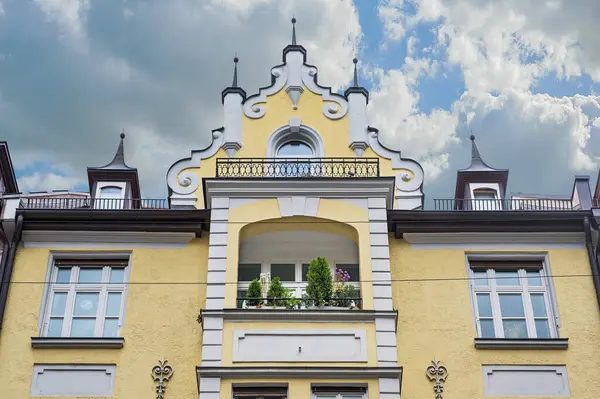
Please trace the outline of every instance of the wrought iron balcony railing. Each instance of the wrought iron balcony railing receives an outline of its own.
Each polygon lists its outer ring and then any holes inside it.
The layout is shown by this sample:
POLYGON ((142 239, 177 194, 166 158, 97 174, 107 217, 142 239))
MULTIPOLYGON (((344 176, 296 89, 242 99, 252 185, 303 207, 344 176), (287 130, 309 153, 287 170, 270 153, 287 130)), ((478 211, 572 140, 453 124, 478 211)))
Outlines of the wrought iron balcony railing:
POLYGON ((58 210, 65 209, 86 209, 109 210, 141 210, 164 209, 169 209, 168 199, 121 199, 101 198, 93 199, 89 198, 57 197, 33 197, 31 198, 21 198, 19 206, 22 209, 54 209, 58 210))
POLYGON ((434 209, 440 211, 572 211, 581 209, 579 205, 574 205, 573 201, 564 199, 551 199, 523 198, 521 199, 434 199, 434 209))
POLYGON ((244 178, 251 177, 280 178, 352 178, 379 177, 379 158, 288 158, 284 159, 256 158, 218 158, 216 164, 216 177, 225 178, 244 178))

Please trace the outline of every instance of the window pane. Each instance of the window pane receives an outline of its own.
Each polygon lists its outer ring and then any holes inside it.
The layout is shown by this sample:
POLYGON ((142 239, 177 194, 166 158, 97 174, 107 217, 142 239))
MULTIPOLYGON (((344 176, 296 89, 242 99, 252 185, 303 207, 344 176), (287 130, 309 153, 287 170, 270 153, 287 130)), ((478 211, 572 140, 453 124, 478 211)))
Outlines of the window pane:
POLYGON ((542 282, 540 272, 538 271, 527 271, 527 278, 529 286, 542 286, 542 282))
POLYGON ((102 268, 81 268, 79 274, 79 283, 100 283, 102 276, 102 268))
POLYGON ((359 265, 357 264, 338 264, 335 268, 340 268, 345 271, 350 275, 350 277, 349 281, 353 282, 357 282, 360 281, 359 274, 359 265))
POLYGON ((116 198, 120 199, 121 195, 122 189, 118 187, 102 187, 100 191, 100 198, 109 198, 114 199, 116 198))
POLYGON ((109 282, 115 284, 120 284, 124 282, 125 269, 123 268, 111 268, 110 274, 110 278, 109 282))
POLYGON ((479 312, 479 317, 492 317, 492 309, 491 305, 490 296, 489 294, 478 294, 477 297, 477 305, 479 312))
POLYGON ((119 316, 120 312, 121 298, 121 293, 109 293, 108 296, 107 304, 106 309, 106 316, 119 316))
POLYGON ((261 271, 261 264, 239 264, 238 271, 238 281, 251 281, 255 279, 259 279, 261 271))
POLYGON ((308 271, 309 267, 309 264, 302 264, 302 281, 304 282, 308 281, 307 276, 308 271))
POLYGON ((524 312, 521 294, 500 294, 499 297, 502 317, 525 317, 524 312))
POLYGON ((295 282, 295 264, 271 264, 271 278, 279 277, 281 281, 291 282, 295 282))
POLYGON ((106 337, 117 337, 118 323, 118 319, 114 319, 110 318, 112 319, 106 319, 104 323, 104 327, 103 336, 106 337))
POLYGON ((52 302, 51 315, 61 316, 64 315, 66 305, 67 293, 55 293, 52 302))
POLYGON ((505 338, 526 338, 528 337, 526 324, 525 320, 509 320, 503 319, 504 334, 505 338))
POLYGON ((293 157, 300 156, 312 156, 313 152, 312 148, 308 145, 302 142, 298 141, 291 141, 284 144, 278 149, 277 154, 279 156, 289 156, 293 157))
POLYGON ((74 316, 96 316, 98 305, 99 293, 76 293, 74 316))
POLYGON ((535 322, 536 330, 537 334, 537 338, 551 338, 550 330, 548 324, 548 320, 546 319, 536 319, 535 322))
POLYGON ((316 395, 316 398, 321 399, 336 399, 336 396, 334 395, 316 395))
POLYGON ((362 399, 363 397, 364 396, 358 395, 342 395, 343 399, 362 399))
POLYGON ((494 200, 496 199, 496 195, 494 191, 476 191, 478 190, 474 191, 474 196, 476 200, 494 200))
POLYGON ((58 283, 69 283, 70 281, 71 268, 58 268, 57 276, 56 281, 58 283))
POLYGON ((94 332, 96 319, 94 318, 73 318, 71 329, 71 333, 70 336, 75 337, 89 337, 94 336, 94 332))
POLYGON ((47 336, 50 337, 60 337, 62 333, 63 318, 51 318, 49 324, 47 336))
POLYGON ((496 271, 496 281, 497 285, 504 286, 519 286, 520 284, 517 271, 496 271))
POLYGON ((488 278, 487 273, 486 271, 474 271, 473 273, 474 281, 474 285, 477 286, 488 286, 489 282, 488 278))
POLYGON ((481 337, 484 338, 495 338, 494 323, 492 319, 484 319, 480 321, 481 337))
POLYGON ((534 317, 545 317, 547 316, 546 307, 543 294, 532 294, 531 299, 533 310, 534 317))

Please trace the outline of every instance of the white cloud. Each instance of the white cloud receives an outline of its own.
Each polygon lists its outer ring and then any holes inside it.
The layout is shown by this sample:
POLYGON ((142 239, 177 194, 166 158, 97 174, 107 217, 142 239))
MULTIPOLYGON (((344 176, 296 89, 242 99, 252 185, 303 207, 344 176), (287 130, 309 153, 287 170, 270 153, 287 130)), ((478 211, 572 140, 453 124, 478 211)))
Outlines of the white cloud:
POLYGON ((87 13, 90 8, 90 0, 34 0, 38 7, 45 15, 48 20, 56 23, 61 33, 60 38, 76 47, 82 46, 86 38, 86 31, 85 26, 87 13))
POLYGON ((19 189, 25 193, 33 191, 48 191, 65 189, 69 190, 73 190, 77 184, 83 183, 81 180, 75 177, 62 175, 51 172, 36 172, 27 176, 23 176, 19 178, 19 189))

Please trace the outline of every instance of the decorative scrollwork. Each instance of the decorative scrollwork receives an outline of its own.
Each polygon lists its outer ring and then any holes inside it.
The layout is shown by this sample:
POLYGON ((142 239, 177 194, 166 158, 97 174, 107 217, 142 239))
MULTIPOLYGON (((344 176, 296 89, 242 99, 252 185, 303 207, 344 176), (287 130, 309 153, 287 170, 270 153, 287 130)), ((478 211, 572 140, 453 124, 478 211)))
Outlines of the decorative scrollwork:
POLYGON ((440 365, 440 361, 432 360, 432 365, 426 368, 426 374, 430 380, 435 382, 434 387, 435 399, 443 399, 443 392, 444 388, 443 385, 448 375, 447 367, 440 365))
POLYGON ((153 367, 152 370, 151 375, 155 382, 157 383, 156 386, 157 399, 165 399, 166 384, 172 376, 174 372, 172 367, 169 365, 167 365, 167 359, 164 360, 159 360, 159 365, 153 367))

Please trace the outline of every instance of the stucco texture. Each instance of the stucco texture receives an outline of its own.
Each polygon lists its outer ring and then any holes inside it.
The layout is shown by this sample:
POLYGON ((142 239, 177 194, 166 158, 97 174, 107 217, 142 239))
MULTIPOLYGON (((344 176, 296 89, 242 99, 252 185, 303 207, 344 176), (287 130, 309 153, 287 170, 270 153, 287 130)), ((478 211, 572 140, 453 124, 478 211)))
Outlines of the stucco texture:
MULTIPOLYGON (((322 112, 325 103, 320 95, 305 90, 300 97, 298 109, 294 110, 290 99, 284 89, 268 97, 265 104, 266 114, 261 118, 253 119, 243 115, 242 120, 242 148, 236 153, 235 158, 266 158, 268 140, 272 133, 283 126, 288 126, 290 118, 300 118, 302 124, 311 127, 322 137, 325 157, 356 157, 356 153, 349 148, 349 133, 348 114, 337 120, 328 119, 322 112)), ((200 179, 215 176, 216 158, 227 158, 226 152, 221 149, 213 156, 202 161, 200 166, 194 170, 200 179)), ((370 147, 364 151, 363 157, 379 158, 380 176, 393 176, 399 172, 393 173, 390 160, 377 156, 370 147)), ((200 209, 205 207, 201 184, 196 192, 197 200, 196 207, 200 209)))
MULTIPOLYGON (((484 350, 473 347, 476 332, 467 277, 465 252, 478 252, 469 248, 441 250, 413 250, 406 241, 394 239, 390 234, 390 254, 393 280, 414 280, 410 281, 394 281, 392 285, 394 305, 399 311, 397 335, 399 364, 404 368, 402 395, 406 398, 422 398, 433 397, 433 384, 426 378, 425 369, 433 359, 441 360, 448 369, 449 376, 445 385, 445 398, 484 398, 483 364, 499 364, 528 365, 533 364, 566 365, 570 383, 571 397, 581 399, 597 398, 597 388, 590 381, 594 381, 600 358, 600 315, 593 285, 587 255, 584 249, 554 249, 547 251, 552 275, 584 275, 580 277, 564 278, 554 278, 559 315, 561 324, 560 337, 569 339, 569 348, 565 350, 484 350), (457 280, 429 281, 413 281, 415 280, 445 278, 457 280)), ((532 251, 521 249, 517 251, 505 250, 501 252, 541 252, 533 247, 532 251)))
POLYGON ((205 301, 205 285, 206 275, 208 237, 194 240, 184 248, 162 249, 133 249, 132 256, 129 290, 127 296, 124 324, 120 335, 125 338, 125 346, 121 349, 32 349, 30 337, 39 336, 38 324, 44 284, 19 284, 13 282, 44 282, 46 274, 50 250, 41 248, 27 248, 19 247, 8 300, 8 304, 0 337, 0 362, 7 372, 0 397, 14 399, 29 398, 33 368, 35 363, 61 363, 116 364, 116 375, 113 399, 155 398, 155 384, 150 374, 152 367, 157 365, 159 359, 167 359, 174 370, 174 374, 168 386, 168 398, 195 398, 198 391, 194 366, 200 364, 202 333, 197 316, 205 301), (174 282, 186 282, 186 284, 167 284, 174 282))

